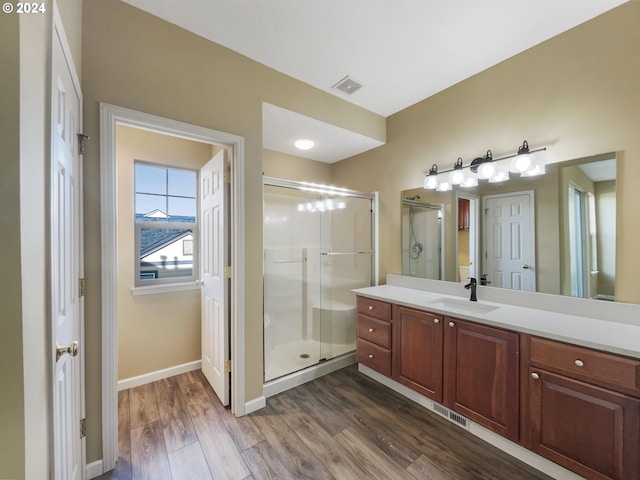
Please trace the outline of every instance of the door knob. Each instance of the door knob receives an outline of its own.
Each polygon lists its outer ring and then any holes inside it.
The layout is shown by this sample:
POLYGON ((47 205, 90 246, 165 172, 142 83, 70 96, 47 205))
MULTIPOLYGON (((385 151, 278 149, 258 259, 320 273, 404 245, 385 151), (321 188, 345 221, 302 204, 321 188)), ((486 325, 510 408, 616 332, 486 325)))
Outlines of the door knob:
POLYGON ((531 268, 530 265, 526 264, 525 264, 521 267, 524 269, 529 269, 531 268))
POLYGON ((73 341, 70 346, 64 347, 60 346, 56 341, 56 363, 63 354, 68 354, 72 357, 76 357, 78 355, 79 347, 78 341, 73 341))

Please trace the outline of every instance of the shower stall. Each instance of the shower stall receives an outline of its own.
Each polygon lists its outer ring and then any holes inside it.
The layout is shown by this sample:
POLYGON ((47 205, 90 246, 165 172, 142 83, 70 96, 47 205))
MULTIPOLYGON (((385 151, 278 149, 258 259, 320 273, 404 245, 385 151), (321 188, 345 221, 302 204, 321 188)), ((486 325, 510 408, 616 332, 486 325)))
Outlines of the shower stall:
POLYGON ((402 275, 439 280, 444 279, 444 254, 443 243, 444 239, 443 218, 443 206, 420 202, 418 197, 404 198, 402 202, 402 275))
POLYGON ((264 381, 268 382, 354 351, 356 336, 355 296, 350 290, 373 285, 377 278, 375 219, 377 195, 319 185, 286 181, 264 176, 264 381))

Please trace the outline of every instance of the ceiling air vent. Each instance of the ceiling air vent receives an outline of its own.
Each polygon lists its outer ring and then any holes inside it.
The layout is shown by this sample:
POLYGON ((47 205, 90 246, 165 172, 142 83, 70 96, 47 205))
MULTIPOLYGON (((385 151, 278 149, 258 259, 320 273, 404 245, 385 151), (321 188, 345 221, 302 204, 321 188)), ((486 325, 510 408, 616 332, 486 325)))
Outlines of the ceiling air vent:
POLYGON ((356 91, 362 87, 362 85, 352 79, 347 75, 336 83, 331 88, 339 90, 349 95, 353 94, 356 91))

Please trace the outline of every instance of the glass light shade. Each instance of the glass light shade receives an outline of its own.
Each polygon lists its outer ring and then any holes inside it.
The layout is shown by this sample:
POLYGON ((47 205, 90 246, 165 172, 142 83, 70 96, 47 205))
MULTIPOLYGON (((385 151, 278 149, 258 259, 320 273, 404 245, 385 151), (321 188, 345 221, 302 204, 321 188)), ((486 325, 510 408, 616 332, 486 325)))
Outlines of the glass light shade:
POLYGON ((526 177, 542 175, 546 173, 546 166, 544 165, 536 165, 534 168, 528 171, 521 174, 522 177, 526 177))
POLYGON ((494 176, 489 179, 489 183, 498 183, 509 180, 509 172, 505 170, 502 170, 497 172, 494 176))
POLYGON ((437 176, 438 175, 426 175, 424 181, 424 188, 427 189, 432 189, 430 190, 436 189, 439 185, 439 180, 437 176))
POLYGON ((436 190, 442 192, 444 192, 452 190, 452 184, 447 181, 442 181, 444 182, 440 182, 440 183, 436 190))
POLYGON ((477 173, 478 173, 478 178, 483 179, 489 179, 493 177, 497 172, 497 168, 495 164, 491 161, 487 161, 479 165, 477 173))
POLYGON ((454 169, 449 173, 449 177, 448 181, 453 185, 459 185, 463 183, 465 181, 466 177, 465 172, 461 169, 454 169))
POLYGON ((478 180, 476 176, 472 175, 470 175, 465 179, 463 183, 460 184, 461 187, 465 187, 466 188, 470 187, 474 187, 478 185, 478 180))
POLYGON ((529 171, 536 167, 535 155, 529 153, 525 153, 514 157, 511 161, 510 171, 514 173, 524 173, 529 171))

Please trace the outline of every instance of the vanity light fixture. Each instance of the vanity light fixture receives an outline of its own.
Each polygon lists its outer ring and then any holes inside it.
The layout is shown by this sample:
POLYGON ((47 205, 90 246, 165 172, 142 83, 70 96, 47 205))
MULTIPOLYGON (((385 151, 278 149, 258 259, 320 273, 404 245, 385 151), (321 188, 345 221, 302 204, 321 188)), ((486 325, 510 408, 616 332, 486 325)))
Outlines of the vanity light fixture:
POLYGON ((424 178, 424 189, 443 191, 451 190, 454 184, 465 188, 478 186, 478 179, 487 180, 491 183, 503 182, 509 180, 510 176, 509 172, 518 173, 523 177, 542 175, 546 170, 544 164, 537 164, 534 154, 535 152, 546 151, 546 147, 531 150, 526 139, 518 149, 516 154, 504 156, 499 158, 493 158, 492 150, 488 150, 484 156, 475 158, 469 165, 464 165, 460 156, 451 169, 438 172, 438 164, 433 164, 424 178), (474 175, 464 172, 467 167, 474 175))
POLYGON ((438 168, 436 164, 433 164, 428 173, 425 177, 424 182, 424 189, 436 189, 439 185, 438 172, 438 168))
POLYGON ((518 148, 518 152, 516 156, 511 160, 511 164, 510 171, 514 173, 518 173, 522 174, 528 172, 536 167, 535 159, 535 155, 530 152, 528 143, 525 139, 522 146, 518 148))
POLYGON ((449 183, 453 185, 458 185, 462 184, 465 180, 466 176, 463 169, 463 162, 461 157, 458 158, 453 167, 453 170, 449 174, 449 183))

